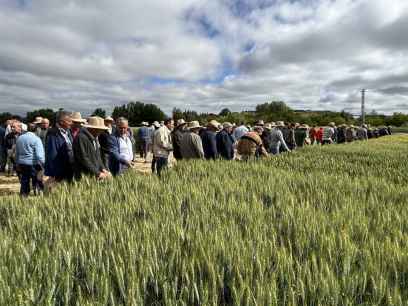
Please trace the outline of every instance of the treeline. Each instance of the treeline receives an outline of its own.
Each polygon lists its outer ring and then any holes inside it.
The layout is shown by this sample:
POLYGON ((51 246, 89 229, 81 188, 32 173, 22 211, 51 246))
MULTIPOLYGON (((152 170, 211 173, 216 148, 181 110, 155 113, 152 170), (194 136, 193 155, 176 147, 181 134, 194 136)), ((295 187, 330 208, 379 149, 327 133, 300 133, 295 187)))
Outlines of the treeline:
MULTIPOLYGON (((208 122, 213 119, 222 122, 229 121, 237 124, 244 122, 248 124, 253 124, 260 119, 270 122, 275 121, 296 122, 310 125, 311 126, 315 125, 320 126, 325 125, 329 122, 334 122, 337 124, 359 124, 362 118, 356 118, 351 114, 345 111, 340 112, 324 111, 311 111, 293 110, 288 105, 281 101, 274 101, 257 105, 254 111, 231 112, 228 108, 224 108, 220 113, 199 113, 193 110, 183 110, 175 107, 172 112, 172 116, 175 120, 183 118, 187 121, 197 120, 203 123, 208 122)), ((140 102, 130 102, 130 103, 115 107, 111 115, 115 119, 119 117, 127 117, 131 126, 138 126, 144 121, 150 122, 157 121, 161 121, 166 118, 166 114, 155 104, 147 104, 140 102)), ((375 126, 392 126, 399 127, 408 125, 408 114, 396 113, 390 116, 379 114, 373 112, 366 115, 366 123, 375 126)), ((0 123, 10 119, 15 118, 28 122, 32 122, 37 116, 47 118, 53 123, 57 111, 47 108, 28 112, 24 118, 12 114, 8 112, 4 113, 0 113, 0 123)), ((107 113, 103 108, 98 108, 93 111, 92 115, 96 115, 102 117, 106 117, 107 113)))

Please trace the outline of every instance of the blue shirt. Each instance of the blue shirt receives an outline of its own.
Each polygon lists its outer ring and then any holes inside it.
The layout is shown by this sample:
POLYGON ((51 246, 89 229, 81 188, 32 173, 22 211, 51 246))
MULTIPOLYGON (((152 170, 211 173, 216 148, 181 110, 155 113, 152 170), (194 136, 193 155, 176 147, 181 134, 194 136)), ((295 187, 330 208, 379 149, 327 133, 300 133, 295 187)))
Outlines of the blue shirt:
POLYGON ((28 132, 23 134, 17 139, 16 146, 16 163, 18 164, 35 166, 36 165, 45 163, 45 155, 43 145, 41 139, 32 132, 28 132))

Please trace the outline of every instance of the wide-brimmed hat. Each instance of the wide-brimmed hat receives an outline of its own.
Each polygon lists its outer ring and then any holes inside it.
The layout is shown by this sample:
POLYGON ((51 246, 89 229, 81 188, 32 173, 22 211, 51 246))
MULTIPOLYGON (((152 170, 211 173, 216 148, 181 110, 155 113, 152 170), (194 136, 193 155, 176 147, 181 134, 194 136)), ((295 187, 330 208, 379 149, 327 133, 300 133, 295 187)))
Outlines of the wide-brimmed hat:
POLYGON ((259 120, 254 124, 257 126, 264 126, 264 121, 263 120, 259 120))
POLYGON ((104 121, 112 122, 116 121, 111 117, 109 116, 105 118, 104 121))
POLYGON ((156 128, 160 128, 160 123, 157 121, 155 121, 151 124, 156 128))
POLYGON ((143 122, 145 121, 141 122, 141 125, 144 126, 148 126, 148 122, 143 122))
POLYGON ((303 124, 298 127, 301 129, 309 129, 309 126, 307 124, 303 124))
POLYGON ((224 122, 223 125, 224 130, 226 128, 232 128, 233 127, 232 123, 228 122, 224 122))
POLYGON ((43 118, 44 117, 35 117, 35 119, 33 123, 34 124, 40 124, 42 122, 43 118))
POLYGON ((93 116, 88 118, 88 122, 85 124, 84 125, 85 128, 95 129, 104 130, 108 130, 108 126, 107 128, 104 123, 104 119, 100 117, 96 116, 93 116))
POLYGON ((282 121, 279 121, 275 124, 279 127, 284 127, 285 125, 286 124, 282 121))
POLYGON ((213 127, 217 129, 219 129, 220 125, 220 124, 219 122, 215 120, 212 120, 208 122, 207 126, 209 126, 213 127))
POLYGON ((85 119, 83 119, 80 112, 74 112, 71 114, 71 118, 73 122, 80 123, 85 123, 88 121, 85 119))
POLYGON ((202 127, 198 121, 193 121, 188 124, 188 129, 191 129, 189 130, 194 129, 200 128, 202 127))
POLYGON ((270 130, 273 128, 271 123, 266 123, 264 127, 265 129, 270 130))
POLYGON ((330 122, 328 125, 328 126, 333 127, 337 126, 336 125, 334 122, 330 122))
POLYGON ((180 126, 187 124, 187 122, 183 119, 178 119, 176 125, 177 127, 180 126))

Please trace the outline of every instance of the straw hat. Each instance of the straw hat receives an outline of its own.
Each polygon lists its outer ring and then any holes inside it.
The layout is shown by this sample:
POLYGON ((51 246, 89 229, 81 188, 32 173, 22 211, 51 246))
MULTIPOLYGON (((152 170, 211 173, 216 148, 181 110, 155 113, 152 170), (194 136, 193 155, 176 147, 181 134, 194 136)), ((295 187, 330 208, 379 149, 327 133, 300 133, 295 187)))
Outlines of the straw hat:
POLYGON ((258 120, 255 125, 258 126, 264 126, 264 121, 262 120, 258 120))
POLYGON ((145 121, 141 122, 141 125, 144 126, 148 126, 148 122, 143 122, 145 121))
POLYGON ((35 119, 33 123, 34 124, 40 124, 42 122, 43 118, 41 117, 35 117, 35 119))
POLYGON ((71 114, 71 118, 73 122, 80 123, 85 123, 87 122, 86 119, 83 119, 80 112, 74 112, 71 114))
POLYGON ((85 128, 94 129, 104 130, 108 130, 108 126, 107 128, 104 123, 104 119, 100 117, 96 116, 93 116, 88 118, 88 123, 83 125, 85 128))
POLYGON ((330 122, 328 125, 328 126, 333 127, 337 126, 336 125, 334 122, 330 122))
POLYGON ((272 128, 275 127, 276 127, 276 123, 274 122, 269 123, 271 124, 272 128))
POLYGON ((186 123, 187 122, 183 119, 178 119, 176 124, 177 128, 179 126, 185 125, 186 123))
POLYGON ((272 128, 272 124, 270 123, 266 123, 268 124, 265 124, 264 128, 268 130, 271 130, 272 128))
POLYGON ((155 121, 151 124, 156 128, 160 128, 160 123, 157 121, 155 121))
POLYGON ((188 124, 188 129, 191 129, 189 130, 194 129, 200 128, 203 127, 199 125, 201 124, 197 121, 193 121, 188 124))
POLYGON ((215 120, 210 120, 212 121, 208 122, 207 126, 209 126, 213 127, 217 129, 219 129, 220 125, 220 123, 215 120))
POLYGON ((286 124, 282 121, 279 121, 275 124, 279 127, 284 127, 285 125, 286 124))
POLYGON ((111 117, 109 116, 105 118, 104 121, 110 122, 114 122, 115 120, 111 117))
POLYGON ((302 126, 301 124, 299 128, 302 129, 309 129, 309 126, 306 124, 302 124, 302 126))
POLYGON ((229 122, 224 122, 223 125, 224 130, 226 128, 231 128, 234 126, 229 122))

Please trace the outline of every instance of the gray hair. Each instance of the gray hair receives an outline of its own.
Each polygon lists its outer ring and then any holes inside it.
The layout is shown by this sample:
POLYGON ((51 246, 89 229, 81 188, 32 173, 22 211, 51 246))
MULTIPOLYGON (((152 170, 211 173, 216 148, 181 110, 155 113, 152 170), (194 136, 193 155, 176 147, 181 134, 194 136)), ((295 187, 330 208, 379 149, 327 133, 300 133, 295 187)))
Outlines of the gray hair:
POLYGON ((56 115, 56 122, 60 122, 66 117, 71 117, 71 113, 67 111, 59 111, 56 115))
POLYGON ((117 124, 118 126, 127 125, 128 125, 128 120, 126 118, 122 117, 120 117, 119 119, 118 117, 117 124))

